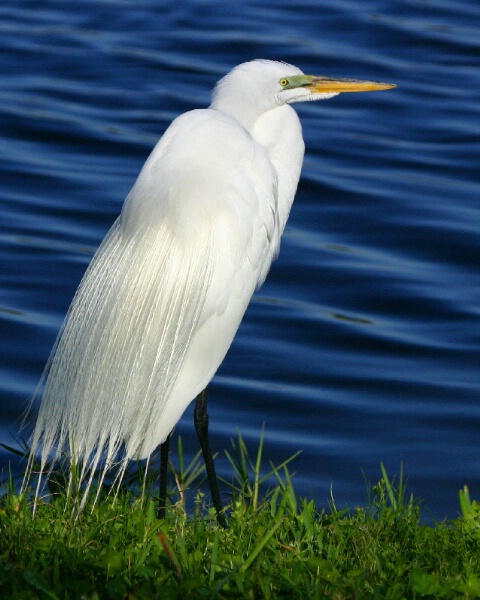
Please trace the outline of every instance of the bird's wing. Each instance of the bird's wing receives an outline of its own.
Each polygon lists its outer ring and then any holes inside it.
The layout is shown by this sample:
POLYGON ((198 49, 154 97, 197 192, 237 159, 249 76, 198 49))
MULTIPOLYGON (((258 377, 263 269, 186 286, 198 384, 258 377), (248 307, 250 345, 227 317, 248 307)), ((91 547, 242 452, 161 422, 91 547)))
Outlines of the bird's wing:
POLYGON ((125 204, 122 214, 98 250, 77 291, 47 369, 44 392, 32 444, 32 455, 41 445, 43 468, 55 448, 57 458, 64 451, 75 455, 82 465, 82 472, 93 471, 104 457, 107 467, 123 446, 125 459, 145 456, 164 440, 191 400, 214 374, 229 347, 253 292, 272 255, 272 240, 276 235, 275 201, 276 183, 270 164, 246 134, 210 111, 195 111, 175 121, 150 156, 125 204))

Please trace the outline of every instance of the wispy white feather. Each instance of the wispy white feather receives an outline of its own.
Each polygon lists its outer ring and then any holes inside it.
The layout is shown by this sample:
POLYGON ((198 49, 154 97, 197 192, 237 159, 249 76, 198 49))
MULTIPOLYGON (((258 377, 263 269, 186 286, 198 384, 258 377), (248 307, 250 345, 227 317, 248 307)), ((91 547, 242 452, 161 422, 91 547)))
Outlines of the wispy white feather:
POLYGON ((41 468, 64 453, 76 456, 83 466, 82 475, 98 466, 101 458, 107 468, 123 447, 123 460, 142 457, 150 453, 152 424, 165 422, 164 439, 171 429, 163 417, 182 366, 186 351, 202 310, 211 275, 211 244, 193 244, 195 252, 186 253, 165 227, 144 229, 127 241, 118 220, 92 261, 76 294, 50 364, 32 445, 33 454, 41 446, 41 468))

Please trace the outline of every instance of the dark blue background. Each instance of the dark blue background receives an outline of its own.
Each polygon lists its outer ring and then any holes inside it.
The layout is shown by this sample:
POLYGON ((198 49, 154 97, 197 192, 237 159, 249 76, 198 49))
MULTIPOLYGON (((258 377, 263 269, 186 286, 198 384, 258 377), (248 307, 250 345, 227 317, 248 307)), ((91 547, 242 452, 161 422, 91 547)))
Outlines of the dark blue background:
MULTIPOLYGON (((438 519, 458 512, 457 490, 467 483, 474 498, 480 496, 480 318, 479 49, 479 2, 344 0, 317 2, 245 1, 241 3, 132 1, 31 2, 5 0, 0 7, 0 261, 0 329, 2 345, 0 371, 0 442, 9 443, 18 432, 21 413, 34 390, 71 299, 92 254, 117 214, 145 158, 170 121, 181 112, 208 105, 212 85, 235 64, 254 58, 272 58, 294 63, 308 73, 389 81, 399 84, 397 90, 372 94, 345 94, 326 102, 298 105, 307 148, 302 180, 283 241, 281 254, 263 288, 254 298, 228 356, 214 380, 210 394, 213 446, 222 451, 239 429, 254 452, 263 421, 266 427, 266 456, 277 464, 301 448, 303 452, 293 465, 297 491, 326 506, 332 486, 337 506, 365 503, 365 479, 378 480, 382 460, 392 476, 403 462, 410 489, 438 519)), ((189 455, 197 451, 190 408, 178 427, 189 455)), ((229 474, 226 458, 218 458, 220 473, 229 474)), ((0 459, 4 469, 11 457, 2 450, 0 459)))

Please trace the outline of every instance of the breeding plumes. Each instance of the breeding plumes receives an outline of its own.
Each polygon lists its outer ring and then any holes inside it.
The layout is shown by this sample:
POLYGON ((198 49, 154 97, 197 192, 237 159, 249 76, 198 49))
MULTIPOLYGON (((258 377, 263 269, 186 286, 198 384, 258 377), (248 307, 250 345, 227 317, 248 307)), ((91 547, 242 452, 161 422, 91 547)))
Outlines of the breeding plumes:
POLYGON ((339 93, 389 89, 390 84, 309 76, 293 65, 261 59, 239 65, 216 84, 210 107, 185 113, 173 121, 148 158, 124 204, 121 213, 97 251, 78 288, 44 374, 42 398, 31 446, 30 471, 35 457, 40 453, 41 470, 62 456, 74 456, 83 484, 85 503, 95 471, 102 476, 116 464, 119 482, 129 460, 148 458, 159 444, 163 444, 162 458, 165 476, 168 436, 190 402, 198 396, 195 417, 219 522, 225 525, 208 443, 205 390, 228 350, 255 289, 262 284, 279 249, 280 241, 298 185, 304 152, 301 124, 291 103, 329 98, 339 93))

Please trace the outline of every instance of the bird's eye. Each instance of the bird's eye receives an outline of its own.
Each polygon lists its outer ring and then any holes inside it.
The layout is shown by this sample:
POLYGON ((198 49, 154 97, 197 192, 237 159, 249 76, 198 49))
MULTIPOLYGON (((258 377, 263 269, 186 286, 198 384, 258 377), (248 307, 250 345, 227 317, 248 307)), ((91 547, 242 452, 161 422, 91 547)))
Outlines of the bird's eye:
POLYGON ((289 80, 285 78, 284 78, 279 81, 281 82, 279 82, 282 87, 284 87, 288 86, 289 82, 289 80))

